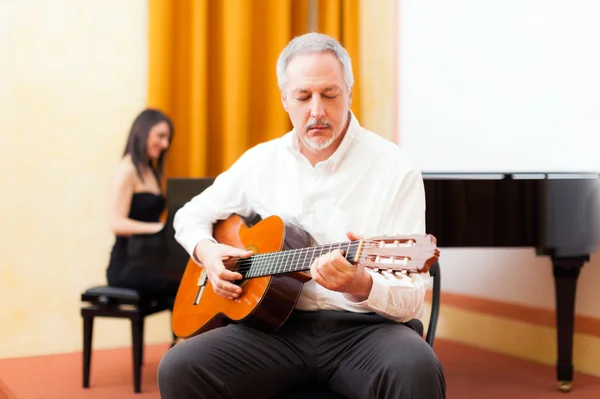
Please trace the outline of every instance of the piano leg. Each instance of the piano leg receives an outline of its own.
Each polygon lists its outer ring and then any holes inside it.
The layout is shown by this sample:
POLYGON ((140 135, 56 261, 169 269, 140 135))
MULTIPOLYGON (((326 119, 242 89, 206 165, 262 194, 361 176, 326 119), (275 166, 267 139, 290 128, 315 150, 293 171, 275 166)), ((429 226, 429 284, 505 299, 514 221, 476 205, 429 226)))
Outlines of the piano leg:
POLYGON ((558 389, 563 392, 570 392, 573 378, 573 368, 572 357, 574 326, 575 302, 577 283, 580 271, 584 264, 590 257, 584 256, 585 257, 552 258, 553 266, 553 273, 555 281, 557 338, 558 354, 556 369, 558 384, 558 389))

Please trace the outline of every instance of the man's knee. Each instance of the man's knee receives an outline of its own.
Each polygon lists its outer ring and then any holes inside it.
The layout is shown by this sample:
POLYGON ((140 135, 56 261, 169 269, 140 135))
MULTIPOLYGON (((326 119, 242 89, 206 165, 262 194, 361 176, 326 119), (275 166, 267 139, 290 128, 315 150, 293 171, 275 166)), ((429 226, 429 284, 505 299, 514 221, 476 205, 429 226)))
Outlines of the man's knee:
POLYGON ((160 361, 158 367, 158 386, 161 391, 170 391, 173 384, 177 384, 177 381, 184 377, 186 370, 189 370, 190 366, 187 362, 187 356, 183 353, 176 353, 181 352, 178 344, 174 347, 167 351, 160 361))
POLYGON ((180 343, 168 350, 161 360, 158 367, 158 388, 163 399, 182 399, 193 398, 197 399, 208 398, 221 398, 230 396, 228 390, 222 377, 224 368, 219 363, 219 356, 214 355, 214 345, 219 346, 218 343, 205 341, 196 337, 180 343))
POLYGON ((435 353, 427 344, 420 348, 415 348, 409 352, 411 356, 407 356, 400 351, 396 357, 395 366, 400 372, 410 372, 411 375, 422 376, 422 378, 435 380, 444 377, 443 369, 435 353))
POLYGON ((424 343, 424 345, 416 345, 404 350, 401 347, 396 350, 390 351, 385 360, 385 365, 383 371, 383 379, 388 381, 388 388, 396 392, 412 393, 407 396, 402 395, 399 397, 420 397, 424 399, 436 399, 445 398, 446 386, 444 372, 442 366, 434 352, 430 346, 424 343))
POLYGON ((220 397, 211 390, 206 387, 208 382, 202 369, 202 357, 197 351, 193 351, 186 347, 185 342, 181 342, 168 350, 161 360, 158 367, 158 387, 162 398, 166 399, 177 398, 186 398, 195 397, 199 398, 212 397, 220 397))

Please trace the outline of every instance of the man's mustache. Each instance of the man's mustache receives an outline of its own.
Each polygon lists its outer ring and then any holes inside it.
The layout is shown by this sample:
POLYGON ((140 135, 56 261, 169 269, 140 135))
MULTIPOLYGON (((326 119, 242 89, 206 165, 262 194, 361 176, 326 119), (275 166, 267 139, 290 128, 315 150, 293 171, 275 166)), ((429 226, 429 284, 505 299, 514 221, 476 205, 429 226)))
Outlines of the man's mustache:
POLYGON ((331 125, 327 120, 321 119, 317 120, 314 120, 308 123, 306 127, 306 129, 307 131, 316 126, 331 128, 331 125))

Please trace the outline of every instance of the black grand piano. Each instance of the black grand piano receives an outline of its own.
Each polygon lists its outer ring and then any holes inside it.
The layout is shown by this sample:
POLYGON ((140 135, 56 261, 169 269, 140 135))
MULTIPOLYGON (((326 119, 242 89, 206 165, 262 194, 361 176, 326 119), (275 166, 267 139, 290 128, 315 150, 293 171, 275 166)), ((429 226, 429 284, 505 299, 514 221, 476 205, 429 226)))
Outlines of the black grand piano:
MULTIPOLYGON (((573 377, 572 351, 573 343, 575 295, 580 270, 590 258, 600 240, 597 234, 600 209, 596 210, 598 191, 599 175, 595 173, 512 174, 500 173, 477 174, 473 173, 424 173, 427 208, 426 214, 427 232, 436 236, 439 248, 466 247, 500 248, 533 247, 538 255, 549 257, 555 279, 558 357, 556 367, 556 374, 560 391, 570 391, 573 377)), ((191 198, 212 184, 213 178, 183 178, 167 180, 167 194, 170 219, 165 230, 168 237, 173 237, 172 215, 191 198)), ((174 259, 171 264, 180 269, 173 271, 175 275, 182 272, 188 259, 187 255, 175 241, 171 240, 174 259)))
POLYGON ((595 173, 494 173, 482 174, 424 173, 427 209, 426 214, 427 232, 436 236, 439 248, 468 247, 499 248, 532 247, 538 256, 548 256, 552 266, 555 284, 558 357, 556 367, 556 374, 560 391, 570 391, 573 377, 572 351, 573 343, 575 297, 579 272, 599 244, 600 211, 597 206, 599 175, 595 173))

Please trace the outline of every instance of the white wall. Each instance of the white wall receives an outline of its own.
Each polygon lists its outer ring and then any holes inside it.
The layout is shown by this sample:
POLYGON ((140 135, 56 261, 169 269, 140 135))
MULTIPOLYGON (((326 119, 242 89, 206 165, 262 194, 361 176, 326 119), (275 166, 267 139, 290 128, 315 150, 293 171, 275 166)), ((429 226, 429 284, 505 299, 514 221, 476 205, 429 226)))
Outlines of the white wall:
POLYGON ((399 134, 403 146, 415 156, 426 171, 439 172, 446 171, 571 172, 600 170, 600 159, 596 152, 600 128, 600 0, 402 0, 399 14, 400 36, 400 119, 399 134))
MULTIPOLYGON (((81 350, 82 322, 79 314, 80 294, 88 286, 105 283, 105 271, 114 237, 108 227, 108 186, 124 147, 130 123, 146 103, 147 57, 147 0, 126 1, 118 0, 87 1, 75 0, 0 1, 0 114, 2 143, 0 161, 0 221, 0 357, 28 356, 81 350)), ((127 320, 102 319, 95 322, 94 348, 131 345, 130 325, 127 320)), ((168 342, 170 337, 169 314, 151 316, 147 326, 147 342, 168 342)))
MULTIPOLYGON (((411 153, 425 172, 465 172, 596 171, 600 170, 600 79, 600 0, 487 0, 402 0, 398 9, 399 33, 399 109, 398 142, 411 153)), ((443 290, 554 310, 554 284, 550 260, 546 257, 537 257, 532 249, 442 249, 443 290)), ((600 256, 596 252, 583 270, 580 279, 576 308, 577 314, 600 317, 597 289, 600 284, 600 256)))

